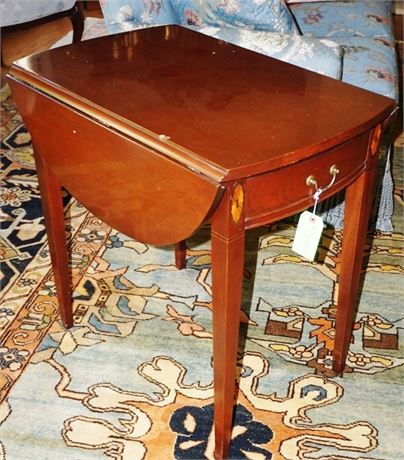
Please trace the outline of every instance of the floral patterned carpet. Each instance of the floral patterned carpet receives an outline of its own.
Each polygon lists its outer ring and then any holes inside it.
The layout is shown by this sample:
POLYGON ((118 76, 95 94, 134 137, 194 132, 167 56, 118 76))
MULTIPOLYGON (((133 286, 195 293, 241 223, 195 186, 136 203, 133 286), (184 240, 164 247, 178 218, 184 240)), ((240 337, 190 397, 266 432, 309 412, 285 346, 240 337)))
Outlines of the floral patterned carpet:
MULTIPOLYGON (((6 86, 1 91, 2 115, 1 139, 2 179, 0 191, 2 230, 0 238, 1 277, 0 320, 0 460, 49 459, 213 459, 212 406, 210 245, 208 228, 202 229, 188 242, 187 265, 183 271, 175 270, 173 248, 157 248, 136 242, 106 226, 65 193, 66 225, 74 287, 75 326, 65 331, 60 324, 29 134, 24 126, 6 86)), ((326 230, 318 263, 308 263, 290 251, 295 226, 287 221, 248 233, 239 359, 240 378, 231 452, 231 459, 397 459, 402 457, 404 349, 399 333, 403 326, 402 300, 404 291, 403 244, 403 136, 396 141, 394 163, 396 209, 394 219, 395 233, 369 235, 367 266, 347 366, 343 378, 332 378, 331 365, 341 231, 326 230)))

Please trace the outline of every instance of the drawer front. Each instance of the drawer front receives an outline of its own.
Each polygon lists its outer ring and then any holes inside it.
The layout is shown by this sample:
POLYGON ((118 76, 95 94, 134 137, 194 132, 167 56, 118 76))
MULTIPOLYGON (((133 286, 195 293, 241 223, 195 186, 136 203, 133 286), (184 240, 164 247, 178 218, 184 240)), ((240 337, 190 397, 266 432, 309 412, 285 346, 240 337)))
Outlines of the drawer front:
POLYGON ((339 171, 333 184, 328 190, 321 194, 320 201, 336 193, 351 183, 365 168, 369 133, 365 133, 343 144, 323 152, 303 161, 260 175, 246 179, 246 227, 250 228, 280 219, 313 205, 313 195, 316 188, 306 185, 307 176, 314 176, 319 187, 324 187, 329 184, 333 177, 330 171, 331 166, 335 165, 339 171))

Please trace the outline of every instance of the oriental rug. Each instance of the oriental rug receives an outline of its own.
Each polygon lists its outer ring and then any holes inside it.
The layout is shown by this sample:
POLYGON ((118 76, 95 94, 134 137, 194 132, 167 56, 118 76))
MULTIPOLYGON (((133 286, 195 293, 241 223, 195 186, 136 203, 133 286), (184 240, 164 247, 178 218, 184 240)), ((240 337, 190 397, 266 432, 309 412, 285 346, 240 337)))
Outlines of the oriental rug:
MULTIPOLYGON (((65 331, 60 324, 30 139, 6 86, 1 91, 2 113, 2 179, 0 191, 2 230, 0 241, 1 272, 0 341, 0 460, 57 459, 70 460, 213 459, 213 412, 210 256, 209 228, 204 228, 188 241, 186 270, 175 270, 173 247, 158 248, 142 244, 106 226, 65 192, 66 226, 74 288, 75 326, 65 331)), ((403 326, 404 269, 403 264, 403 137, 396 141, 394 167, 396 204, 393 234, 369 234, 366 269, 355 326, 344 378, 334 378, 331 371, 341 231, 325 230, 318 262, 309 263, 290 251, 295 227, 289 220, 248 233, 247 240, 239 360, 240 373, 231 452, 231 459, 375 459, 394 460, 402 457, 404 348, 400 332, 403 326)))

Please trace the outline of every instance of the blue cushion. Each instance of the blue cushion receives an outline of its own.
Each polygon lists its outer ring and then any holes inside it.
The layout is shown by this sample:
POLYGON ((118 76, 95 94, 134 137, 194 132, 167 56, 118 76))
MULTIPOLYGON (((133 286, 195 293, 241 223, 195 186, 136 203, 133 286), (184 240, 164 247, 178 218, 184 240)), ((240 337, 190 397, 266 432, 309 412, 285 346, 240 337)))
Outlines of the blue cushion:
POLYGON ((391 98, 398 100, 398 72, 396 56, 393 41, 385 37, 378 37, 374 38, 366 37, 334 37, 333 41, 337 42, 344 50, 343 71, 342 80, 345 82, 391 98))
POLYGON ((205 9, 203 6, 201 9, 201 2, 198 0, 170 0, 177 19, 177 23, 181 25, 197 26, 201 26, 206 25, 205 18, 205 9))
POLYGON ((105 22, 108 29, 109 33, 115 33, 156 25, 176 24, 176 17, 171 7, 170 0, 161 0, 153 2, 146 2, 143 0, 103 0, 101 3, 105 22))
POLYGON ((292 15, 283 0, 206 0, 202 2, 198 0, 172 0, 172 6, 177 15, 177 19, 180 24, 195 25, 200 26, 205 24, 217 26, 229 26, 240 27, 257 30, 274 31, 285 33, 297 32, 297 28, 292 15))
POLYGON ((343 36, 365 36, 369 37, 378 36, 392 36, 393 32, 390 3, 382 0, 359 0, 355 1, 349 1, 323 2, 291 4, 290 8, 301 31, 305 35, 333 38, 343 36))
POLYGON ((330 40, 307 37, 293 34, 283 34, 276 32, 271 32, 251 30, 231 27, 215 27, 209 26, 207 27, 197 28, 198 31, 217 38, 266 55, 324 75, 339 79, 341 78, 342 64, 342 50, 340 46, 330 40))

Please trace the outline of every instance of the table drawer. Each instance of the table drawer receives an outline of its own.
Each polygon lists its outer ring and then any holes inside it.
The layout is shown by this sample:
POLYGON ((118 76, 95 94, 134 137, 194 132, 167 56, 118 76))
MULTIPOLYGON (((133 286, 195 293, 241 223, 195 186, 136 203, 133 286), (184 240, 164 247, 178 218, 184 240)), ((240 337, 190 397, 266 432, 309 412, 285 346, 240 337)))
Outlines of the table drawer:
POLYGON ((313 194, 316 189, 305 184, 308 176, 313 175, 317 181, 318 187, 324 187, 329 184, 332 178, 330 171, 331 166, 336 165, 339 171, 334 184, 328 190, 321 194, 320 201, 336 193, 347 186, 364 170, 368 143, 368 133, 365 133, 343 144, 323 152, 306 160, 260 175, 246 179, 246 206, 245 210, 246 220, 246 227, 250 228, 285 217, 313 205, 313 194))

